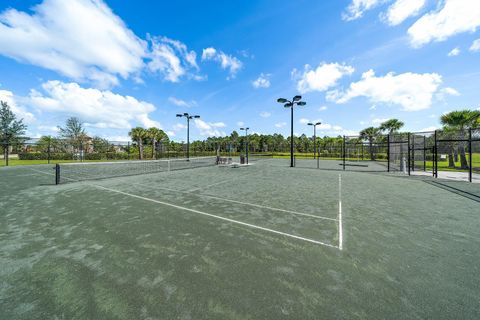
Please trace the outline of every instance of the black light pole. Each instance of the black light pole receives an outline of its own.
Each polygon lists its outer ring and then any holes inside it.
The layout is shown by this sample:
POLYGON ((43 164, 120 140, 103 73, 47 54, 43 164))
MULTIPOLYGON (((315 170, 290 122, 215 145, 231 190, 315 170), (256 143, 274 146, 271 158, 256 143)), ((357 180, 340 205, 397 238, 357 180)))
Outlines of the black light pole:
POLYGON ((245 142, 246 158, 246 164, 248 164, 248 133, 249 127, 244 127, 246 128, 240 128, 240 130, 244 130, 245 132, 245 140, 246 138, 245 142))
POLYGON ((313 126, 314 130, 313 136, 314 150, 314 160, 316 157, 316 126, 321 124, 321 122, 316 122, 318 123, 309 123, 306 125, 313 126))
POLYGON ((291 134, 290 139, 291 137, 290 154, 291 152, 290 159, 291 157, 290 167, 294 167, 294 156, 293 127, 293 110, 295 105, 301 106, 305 106, 307 102, 301 101, 299 101, 303 98, 299 95, 297 95, 293 97, 292 101, 282 98, 277 99, 277 102, 284 104, 285 109, 286 108, 290 108, 291 110, 291 134))
POLYGON ((189 159, 189 124, 190 120, 195 118, 196 119, 201 117, 198 115, 190 115, 187 113, 183 113, 185 114, 177 114, 176 116, 180 118, 181 117, 185 117, 187 120, 187 159, 189 159))

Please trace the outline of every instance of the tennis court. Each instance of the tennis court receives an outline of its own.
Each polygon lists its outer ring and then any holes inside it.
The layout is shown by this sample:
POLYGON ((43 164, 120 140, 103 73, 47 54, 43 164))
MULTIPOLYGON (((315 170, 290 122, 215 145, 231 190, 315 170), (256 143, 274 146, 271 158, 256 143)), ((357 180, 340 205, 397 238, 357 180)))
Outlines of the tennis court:
POLYGON ((390 318, 476 319, 480 317, 480 209, 480 185, 380 173, 355 172, 288 167, 289 159, 263 159, 243 167, 200 165, 194 168, 178 166, 180 170, 148 169, 142 174, 123 167, 122 174, 131 170, 130 175, 115 177, 119 172, 100 165, 78 166, 81 170, 67 174, 69 166, 60 169, 66 179, 56 186, 53 166, 12 167, 0 169, 0 308, 5 319, 75 318, 80 319, 317 319, 321 318, 362 319, 390 318), (74 182, 78 172, 89 180, 74 182))

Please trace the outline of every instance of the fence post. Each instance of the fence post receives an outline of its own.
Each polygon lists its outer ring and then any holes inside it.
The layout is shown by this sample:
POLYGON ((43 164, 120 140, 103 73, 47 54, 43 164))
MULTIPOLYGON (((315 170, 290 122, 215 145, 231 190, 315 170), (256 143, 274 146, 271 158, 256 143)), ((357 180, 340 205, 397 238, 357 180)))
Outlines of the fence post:
MULTIPOLYGON (((390 132, 387 136, 387 172, 390 172, 390 132)), ((363 144, 362 146, 362 151, 363 149, 363 144)))
POLYGON ((415 171, 415 133, 412 137, 412 146, 411 150, 412 154, 411 165, 411 170, 414 171, 415 171))
POLYGON ((426 137, 424 134, 423 138, 424 136, 423 151, 423 156, 424 162, 423 160, 424 166, 424 170, 422 171, 426 172, 426 148, 427 150, 426 145, 426 137))
POLYGON ((411 173, 411 169, 410 165, 411 163, 410 159, 411 153, 410 136, 410 132, 408 132, 407 137, 408 137, 407 146, 407 151, 408 155, 407 156, 407 160, 408 174, 410 177, 411 173))
POLYGON ((472 182, 473 175, 472 172, 472 163, 473 165, 472 158, 473 155, 472 150, 472 128, 469 128, 469 182, 472 182))
POLYGON ((343 163, 343 170, 346 170, 346 163, 345 165, 346 159, 346 138, 347 137, 343 136, 343 145, 342 149, 343 163))
POLYGON ((50 154, 51 143, 50 138, 48 142, 47 157, 47 163, 50 164, 51 157, 50 154))
POLYGON ((435 130, 434 137, 434 154, 433 173, 435 178, 438 178, 438 158, 437 141, 437 130, 435 130))

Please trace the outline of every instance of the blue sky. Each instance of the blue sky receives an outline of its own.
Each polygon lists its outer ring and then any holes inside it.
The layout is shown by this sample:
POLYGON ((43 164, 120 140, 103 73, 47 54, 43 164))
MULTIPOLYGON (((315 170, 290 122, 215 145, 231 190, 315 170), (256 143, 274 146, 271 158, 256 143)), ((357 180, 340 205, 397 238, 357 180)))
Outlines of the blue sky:
POLYGON ((406 122, 406 130, 417 131, 438 128, 440 115, 453 109, 479 108, 480 58, 480 2, 476 0, 431 0, 239 1, 176 1, 64 0, 12 1, 0 2, 0 99, 8 101, 15 111, 29 126, 28 134, 33 137, 56 133, 56 127, 72 116, 78 117, 86 124, 88 133, 116 140, 126 140, 129 129, 136 126, 160 126, 175 141, 185 140, 185 123, 174 114, 186 112, 202 115, 191 127, 191 137, 201 139, 214 135, 224 135, 245 125, 255 132, 289 134, 290 113, 276 102, 277 98, 301 94, 308 105, 295 110, 295 134, 312 133, 306 122, 320 120, 319 135, 348 135, 392 117, 406 122))

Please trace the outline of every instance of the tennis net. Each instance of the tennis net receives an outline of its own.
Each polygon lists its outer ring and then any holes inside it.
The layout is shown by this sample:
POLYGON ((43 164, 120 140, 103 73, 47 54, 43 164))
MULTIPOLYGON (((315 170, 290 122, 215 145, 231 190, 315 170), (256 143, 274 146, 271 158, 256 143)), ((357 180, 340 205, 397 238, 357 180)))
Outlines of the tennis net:
POLYGON ((146 174, 152 173, 203 167, 209 166, 213 166, 217 164, 217 157, 212 156, 208 157, 199 157, 187 159, 154 160, 140 161, 103 162, 75 163, 57 164, 55 168, 56 184, 60 184, 88 180, 93 180, 117 177, 146 174))

